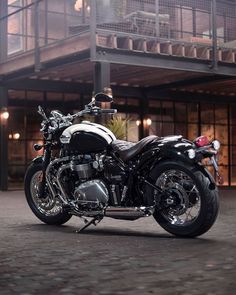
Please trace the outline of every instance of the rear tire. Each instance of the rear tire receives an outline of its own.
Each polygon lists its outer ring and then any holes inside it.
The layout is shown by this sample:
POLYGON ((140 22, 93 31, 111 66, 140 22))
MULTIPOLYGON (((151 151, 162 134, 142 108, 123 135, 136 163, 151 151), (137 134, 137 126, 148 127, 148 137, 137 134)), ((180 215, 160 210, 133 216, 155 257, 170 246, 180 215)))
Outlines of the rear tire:
POLYGON ((212 190, 209 189, 210 180, 202 173, 202 171, 194 166, 190 166, 174 161, 170 161, 159 164, 155 172, 156 184, 164 190, 171 192, 171 196, 173 196, 173 201, 170 197, 169 203, 174 202, 174 204, 169 206, 170 207, 160 210, 156 209, 153 215, 158 224, 167 231, 177 236, 186 237, 195 237, 203 234, 211 228, 215 221, 218 214, 219 204, 218 189, 216 188, 212 190))
POLYGON ((45 191, 45 195, 41 200, 38 196, 38 189, 40 182, 42 178, 42 163, 32 163, 28 168, 26 172, 25 179, 25 193, 28 204, 34 214, 42 221, 47 224, 52 225, 61 225, 67 222, 72 216, 63 210, 62 204, 57 200, 53 198, 53 197, 46 186, 45 191))

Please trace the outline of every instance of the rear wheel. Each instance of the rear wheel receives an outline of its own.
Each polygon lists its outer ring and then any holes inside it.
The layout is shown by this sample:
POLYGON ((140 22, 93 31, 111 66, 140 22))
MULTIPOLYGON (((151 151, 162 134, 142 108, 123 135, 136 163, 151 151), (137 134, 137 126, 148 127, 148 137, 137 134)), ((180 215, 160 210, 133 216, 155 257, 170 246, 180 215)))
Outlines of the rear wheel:
POLYGON ((47 187, 47 185, 45 189, 45 194, 43 198, 39 198, 38 189, 39 191, 39 185, 42 180, 42 163, 32 163, 27 170, 25 177, 25 193, 27 201, 30 207, 33 212, 39 219, 45 223, 52 225, 60 225, 66 223, 72 216, 63 210, 62 204, 58 199, 54 198, 47 187))
MULTIPOLYGON (((163 193, 156 210, 155 209, 154 216, 155 220, 167 231, 177 236, 190 237, 198 236, 208 231, 214 223, 218 213, 219 205, 217 188, 212 190, 209 189, 209 180, 200 170, 190 166, 187 166, 177 162, 164 162, 159 165, 155 172, 156 185, 162 189, 163 193)), ((154 193, 155 199, 158 200, 158 196, 155 190, 154 193)))

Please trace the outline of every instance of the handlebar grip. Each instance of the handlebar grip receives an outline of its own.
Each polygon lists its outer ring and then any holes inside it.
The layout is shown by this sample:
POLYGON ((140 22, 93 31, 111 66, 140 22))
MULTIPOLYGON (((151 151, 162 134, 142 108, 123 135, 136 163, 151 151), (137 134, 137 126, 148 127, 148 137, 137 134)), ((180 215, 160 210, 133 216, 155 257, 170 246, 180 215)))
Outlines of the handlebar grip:
POLYGON ((102 108, 101 113, 108 113, 112 114, 117 113, 117 109, 103 109, 102 108))

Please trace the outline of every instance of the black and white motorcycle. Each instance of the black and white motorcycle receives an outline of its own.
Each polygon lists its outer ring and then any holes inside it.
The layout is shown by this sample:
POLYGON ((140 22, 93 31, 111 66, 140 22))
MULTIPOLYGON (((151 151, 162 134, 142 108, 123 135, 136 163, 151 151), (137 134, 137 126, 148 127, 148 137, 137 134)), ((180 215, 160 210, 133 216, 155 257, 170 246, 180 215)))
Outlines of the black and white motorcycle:
POLYGON ((116 113, 115 109, 101 109, 97 103, 112 101, 112 97, 99 92, 92 101, 81 111, 75 114, 64 116, 60 111, 51 111, 49 118, 40 106, 38 112, 43 118, 41 131, 44 137, 44 145, 34 144, 35 151, 44 150, 43 155, 34 159, 28 168, 25 177, 25 192, 28 203, 34 214, 42 221, 51 225, 57 225, 64 224, 74 215, 83 219, 85 224, 80 230, 84 229, 91 224, 95 225, 105 217, 127 220, 135 220, 142 217, 153 216, 159 225, 172 234, 184 237, 195 237, 207 232, 215 222, 219 206, 217 186, 212 176, 200 161, 208 157, 215 170, 216 175, 220 178, 216 158, 220 145, 216 139, 210 143, 204 135, 191 142, 179 135, 163 137, 149 136, 136 143, 118 140, 112 132, 102 125, 85 121, 73 125, 72 121, 77 117, 81 117, 86 114, 97 115, 104 113, 116 113))

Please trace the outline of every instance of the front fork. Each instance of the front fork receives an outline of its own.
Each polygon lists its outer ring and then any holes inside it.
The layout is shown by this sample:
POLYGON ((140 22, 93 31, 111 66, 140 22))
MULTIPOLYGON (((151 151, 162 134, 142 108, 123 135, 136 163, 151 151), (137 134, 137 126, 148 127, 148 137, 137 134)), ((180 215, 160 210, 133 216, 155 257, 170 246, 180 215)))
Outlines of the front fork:
POLYGON ((46 170, 50 162, 51 158, 51 147, 46 145, 44 152, 43 160, 42 165, 42 178, 40 184, 39 183, 38 196, 40 198, 44 198, 45 193, 46 181, 46 170))

